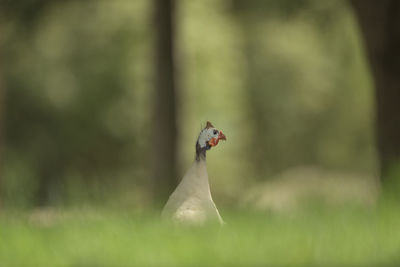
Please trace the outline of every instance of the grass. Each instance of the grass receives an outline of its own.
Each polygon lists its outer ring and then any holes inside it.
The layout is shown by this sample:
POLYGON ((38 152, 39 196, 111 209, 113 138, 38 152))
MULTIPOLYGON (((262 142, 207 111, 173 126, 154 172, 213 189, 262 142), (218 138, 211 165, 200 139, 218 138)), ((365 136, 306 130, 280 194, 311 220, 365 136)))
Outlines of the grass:
POLYGON ((178 227, 160 223, 158 216, 110 210, 83 209, 75 210, 51 210, 27 212, 3 211, 0 216, 0 266, 259 266, 370 266, 395 265, 400 263, 400 214, 396 205, 392 205, 370 210, 363 208, 349 207, 338 209, 329 209, 321 207, 310 208, 294 213, 254 213, 239 211, 223 214, 227 223, 226 227, 207 226, 202 228, 178 227))

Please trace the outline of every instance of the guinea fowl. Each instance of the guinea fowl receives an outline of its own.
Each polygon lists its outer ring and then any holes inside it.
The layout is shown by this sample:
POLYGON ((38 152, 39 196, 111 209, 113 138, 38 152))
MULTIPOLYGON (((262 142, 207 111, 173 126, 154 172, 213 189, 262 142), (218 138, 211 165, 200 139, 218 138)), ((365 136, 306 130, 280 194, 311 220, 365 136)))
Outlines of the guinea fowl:
POLYGON ((196 156, 192 165, 168 200, 162 212, 162 217, 177 223, 198 224, 202 224, 206 222, 217 222, 221 224, 224 223, 212 198, 211 195, 206 166, 206 151, 217 145, 220 140, 227 140, 224 134, 213 126, 208 120, 206 126, 202 131, 201 131, 196 143, 196 156))

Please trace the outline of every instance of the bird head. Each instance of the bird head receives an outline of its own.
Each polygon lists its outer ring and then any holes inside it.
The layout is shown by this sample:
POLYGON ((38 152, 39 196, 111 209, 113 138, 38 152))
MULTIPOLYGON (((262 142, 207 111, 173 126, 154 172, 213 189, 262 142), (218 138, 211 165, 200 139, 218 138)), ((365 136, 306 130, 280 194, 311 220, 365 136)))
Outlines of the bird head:
POLYGON ((206 126, 200 133, 197 142, 201 149, 202 148, 206 148, 206 150, 208 150, 215 146, 219 143, 219 140, 226 140, 226 138, 224 134, 219 130, 214 127, 211 123, 212 122, 207 121, 206 126))

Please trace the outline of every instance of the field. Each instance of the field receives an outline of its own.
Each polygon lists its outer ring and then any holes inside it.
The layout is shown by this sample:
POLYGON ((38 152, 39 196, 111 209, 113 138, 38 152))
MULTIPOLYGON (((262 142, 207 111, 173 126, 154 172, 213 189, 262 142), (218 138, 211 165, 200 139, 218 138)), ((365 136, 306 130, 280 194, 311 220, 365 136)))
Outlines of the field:
POLYGON ((370 208, 349 206, 334 209, 321 206, 314 206, 297 212, 285 213, 259 213, 242 211, 222 212, 227 224, 222 228, 212 225, 200 228, 182 227, 173 226, 160 222, 158 215, 118 210, 89 208, 71 209, 50 209, 31 212, 2 211, 0 218, 0 266, 261 266, 376 266, 400 264, 400 214, 395 204, 370 208))

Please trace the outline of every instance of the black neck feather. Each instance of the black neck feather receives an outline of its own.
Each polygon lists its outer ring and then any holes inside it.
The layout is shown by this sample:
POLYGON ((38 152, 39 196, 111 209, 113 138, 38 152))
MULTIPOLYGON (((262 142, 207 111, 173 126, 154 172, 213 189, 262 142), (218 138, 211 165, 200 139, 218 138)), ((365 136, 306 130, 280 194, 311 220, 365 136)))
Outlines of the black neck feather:
POLYGON ((202 148, 199 144, 200 143, 196 142, 196 161, 205 160, 206 158, 206 151, 210 148, 206 148, 208 147, 206 146, 202 148))

